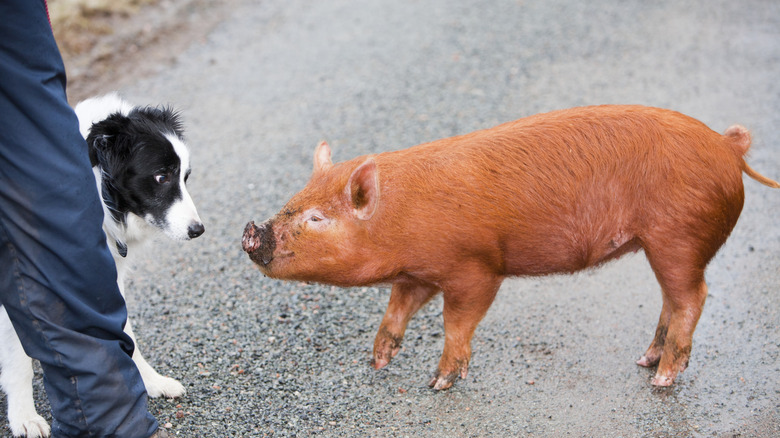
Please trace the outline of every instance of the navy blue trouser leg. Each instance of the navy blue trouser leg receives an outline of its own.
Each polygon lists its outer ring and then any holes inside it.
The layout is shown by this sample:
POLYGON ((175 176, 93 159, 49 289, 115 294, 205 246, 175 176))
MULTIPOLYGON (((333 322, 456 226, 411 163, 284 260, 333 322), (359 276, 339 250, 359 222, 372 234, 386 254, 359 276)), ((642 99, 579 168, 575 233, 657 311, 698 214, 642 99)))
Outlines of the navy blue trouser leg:
POLYGON ((149 437, 157 428, 157 422, 148 411, 143 383, 131 358, 133 343, 122 331, 127 315, 124 301, 116 285, 116 270, 102 230, 102 211, 84 140, 79 133, 77 119, 66 100, 64 67, 50 28, 44 0, 0 0, 0 303, 4 305, 28 355, 40 361, 44 372, 44 382, 54 418, 52 434, 61 437, 149 437))

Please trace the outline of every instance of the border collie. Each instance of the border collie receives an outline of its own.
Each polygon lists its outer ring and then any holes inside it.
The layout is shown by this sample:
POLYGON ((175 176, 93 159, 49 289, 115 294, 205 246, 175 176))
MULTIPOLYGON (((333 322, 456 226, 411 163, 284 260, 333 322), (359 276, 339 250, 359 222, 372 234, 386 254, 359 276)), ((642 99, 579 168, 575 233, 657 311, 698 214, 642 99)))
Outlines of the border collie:
MULTIPOLYGON (((135 107, 122 100, 116 93, 84 100, 75 107, 82 134, 87 141, 90 159, 103 206, 104 216, 103 228, 117 268, 119 289, 124 297, 125 284, 132 262, 158 229, 174 240, 188 240, 200 236, 205 230, 186 187, 186 182, 190 173, 190 155, 182 136, 182 126, 178 114, 170 108, 135 107)), ((12 433, 16 436, 38 437, 50 435, 50 426, 35 410, 32 387, 33 370, 32 360, 25 354, 4 308, 0 306, 0 383, 8 397, 8 419, 12 433)), ((143 358, 136 343, 132 358, 137 365, 149 397, 177 397, 185 394, 185 389, 177 380, 159 375, 143 358)), ((124 331, 136 342, 129 318, 124 331)))

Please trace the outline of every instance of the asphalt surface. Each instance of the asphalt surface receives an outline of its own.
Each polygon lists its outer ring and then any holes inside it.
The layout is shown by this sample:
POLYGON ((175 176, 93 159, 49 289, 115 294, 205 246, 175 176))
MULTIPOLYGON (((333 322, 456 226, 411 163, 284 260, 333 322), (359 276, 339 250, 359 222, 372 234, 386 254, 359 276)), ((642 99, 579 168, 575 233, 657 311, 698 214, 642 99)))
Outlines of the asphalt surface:
MULTIPOLYGON (((566 276, 507 280, 475 335, 469 376, 444 393, 426 387, 444 345, 440 298, 429 304, 411 321, 402 351, 387 368, 377 372, 368 365, 374 336, 390 294, 388 288, 339 288, 264 279, 240 248, 244 223, 269 217, 309 180, 314 146, 323 138, 331 143, 336 161, 464 133, 543 111, 589 104, 632 103, 671 108, 693 116, 720 132, 735 122, 747 126, 755 136, 748 163, 774 180, 780 177, 780 3, 769 1, 665 1, 651 2, 563 1, 264 1, 231 0, 208 5, 225 18, 154 72, 127 82, 134 66, 125 68, 121 92, 134 103, 170 103, 183 111, 194 169, 188 185, 207 229, 204 236, 185 244, 159 239, 128 287, 128 303, 143 353, 160 372, 182 380, 189 393, 179 400, 150 400, 151 410, 175 437, 325 436, 472 437, 502 436, 577 437, 780 437, 780 193, 745 178, 746 202, 739 224, 707 271, 710 295, 695 334, 690 366, 670 389, 651 387, 653 371, 634 364, 650 343, 661 307, 660 289, 643 254, 630 255, 597 270, 566 276)), ((36 396, 41 410, 48 410, 38 374, 36 396)))

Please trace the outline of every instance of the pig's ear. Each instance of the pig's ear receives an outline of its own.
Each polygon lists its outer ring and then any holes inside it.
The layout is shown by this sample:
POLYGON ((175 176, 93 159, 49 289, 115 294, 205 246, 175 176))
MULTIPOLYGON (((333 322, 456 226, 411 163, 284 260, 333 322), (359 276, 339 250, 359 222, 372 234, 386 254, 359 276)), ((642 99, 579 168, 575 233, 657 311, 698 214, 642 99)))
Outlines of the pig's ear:
POLYGON ((369 158, 354 171, 350 177, 345 190, 353 208, 357 218, 363 220, 371 219, 377 208, 379 200, 379 184, 376 164, 373 158, 369 158))
POLYGON ((314 158, 314 172, 323 171, 327 170, 332 167, 331 154, 331 150, 329 146, 326 141, 321 141, 318 145, 315 151, 314 158))

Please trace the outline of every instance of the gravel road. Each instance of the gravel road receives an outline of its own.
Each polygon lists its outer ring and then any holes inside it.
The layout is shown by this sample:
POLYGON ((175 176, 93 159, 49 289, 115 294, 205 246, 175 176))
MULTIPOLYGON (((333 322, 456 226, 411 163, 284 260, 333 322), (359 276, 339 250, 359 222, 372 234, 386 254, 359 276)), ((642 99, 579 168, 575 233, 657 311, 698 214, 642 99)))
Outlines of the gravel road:
MULTIPOLYGON (((170 103, 182 110, 195 166, 188 185, 206 226, 206 235, 185 244, 159 239, 128 287, 128 303, 143 352, 158 371, 181 380, 189 392, 179 400, 150 400, 151 409, 175 437, 331 436, 446 437, 765 437, 780 435, 780 193, 745 178, 746 202, 739 225, 707 271, 710 294, 695 336, 690 366, 670 389, 652 388, 652 371, 634 365, 652 338, 661 306, 660 289, 643 254, 629 255, 602 268, 569 276, 508 280, 475 334, 470 375, 448 391, 436 393, 425 386, 443 346, 441 299, 433 301, 411 321, 402 351, 389 366, 378 372, 368 366, 373 340, 389 296, 388 288, 341 288, 264 279, 241 250, 240 238, 245 222, 270 217, 308 181, 315 144, 325 138, 333 148, 335 161, 468 132, 543 111, 589 104, 634 103, 674 109, 698 118, 720 133, 735 122, 751 128, 754 138, 749 164, 774 180, 780 176, 780 2, 707 0, 646 2, 398 0, 264 1, 197 1, 203 16, 222 17, 202 32, 195 21, 180 33, 191 42, 169 57, 153 57, 156 69, 137 56, 119 65, 116 81, 122 94, 135 103, 170 103)), ((36 379, 38 408, 48 410, 39 373, 36 379)), ((165 50, 163 38, 154 50, 165 50)))

